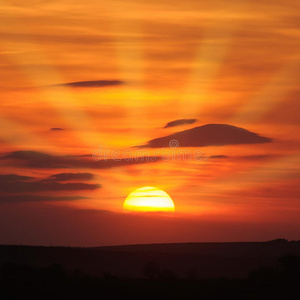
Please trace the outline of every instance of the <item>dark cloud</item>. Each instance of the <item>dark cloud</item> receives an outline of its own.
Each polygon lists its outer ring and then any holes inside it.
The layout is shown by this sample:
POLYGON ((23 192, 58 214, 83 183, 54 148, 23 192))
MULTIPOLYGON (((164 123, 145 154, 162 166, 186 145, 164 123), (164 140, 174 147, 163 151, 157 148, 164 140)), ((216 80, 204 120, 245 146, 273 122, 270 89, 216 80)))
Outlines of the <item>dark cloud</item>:
POLYGON ((78 180, 90 180, 94 178, 94 175, 90 173, 58 173, 60 174, 55 174, 50 176, 48 179, 48 180, 59 181, 78 180))
POLYGON ((34 179, 34 177, 24 176, 19 175, 15 174, 1 174, 0 177, 0 182, 10 182, 21 181, 25 181, 34 179))
MULTIPOLYGON (((40 152, 34 151, 15 151, 0 157, 0 160, 9 162, 9 165, 15 165, 24 167, 37 168, 47 168, 51 169, 58 168, 82 168, 103 169, 124 166, 146 163, 153 162, 160 160, 160 157, 150 156, 146 156, 138 157, 131 159, 124 158, 108 159, 102 159, 95 157, 95 159, 91 156, 84 157, 60 156, 56 156, 40 152)), ((101 153, 95 153, 95 155, 99 155, 99 158, 101 153)))
POLYGON ((80 182, 72 183, 61 183, 57 181, 61 181, 68 180, 67 178, 80 179, 82 180, 87 179, 91 179, 92 174, 86 173, 81 173, 75 174, 62 173, 60 174, 56 174, 51 176, 46 180, 31 177, 12 174, 0 175, 0 195, 4 193, 25 193, 32 192, 55 191, 64 191, 87 190, 93 190, 97 189, 102 186, 98 184, 89 184, 80 182))
POLYGON ((0 175, 0 203, 15 203, 33 201, 70 201, 74 200, 87 199, 86 197, 77 196, 56 196, 38 195, 34 193, 42 192, 57 192, 62 191, 66 192, 71 191, 94 190, 100 188, 101 184, 89 184, 80 182, 70 183, 62 183, 58 181, 75 180, 88 180, 93 178, 93 174, 87 173, 62 173, 58 174, 55 174, 45 179, 36 178, 27 176, 23 176, 15 174, 4 174, 0 175))
POLYGON ((61 196, 63 197, 42 196, 27 194, 20 194, 18 195, 6 195, 1 197, 0 202, 1 203, 14 203, 27 202, 34 201, 32 202, 52 201, 68 201, 81 200, 88 199, 87 197, 75 196, 61 196))
POLYGON ((116 86, 123 85, 124 83, 123 81, 117 80, 98 80, 96 81, 87 81, 71 82, 58 84, 50 85, 53 87, 65 86, 77 88, 94 88, 112 86, 116 86))
POLYGON ((219 155, 214 155, 208 157, 211 159, 232 159, 249 160, 258 160, 271 159, 277 157, 274 155, 267 154, 265 155, 253 155, 241 156, 237 156, 219 155))
POLYGON ((183 131, 164 137, 158 138, 151 140, 145 145, 140 146, 138 147, 145 148, 154 148, 169 147, 171 141, 175 140, 178 147, 197 147, 216 146, 229 145, 240 144, 244 144, 267 143, 272 141, 270 138, 264 137, 252 132, 242 128, 230 125, 224 124, 208 124, 183 131))
POLYGON ((102 186, 98 184, 76 183, 66 183, 50 182, 46 182, 42 180, 42 181, 27 182, 19 181, 4 182, 0 182, 0 191, 3 193, 25 193, 32 192, 55 191, 70 191, 89 190, 93 190, 97 189, 102 186))
POLYGON ((175 120, 167 123, 163 128, 166 128, 178 126, 186 124, 192 124, 196 122, 198 120, 196 119, 177 119, 179 120, 175 120))
POLYGON ((235 158, 237 158, 247 160, 259 160, 272 159, 278 157, 277 155, 271 155, 265 154, 267 155, 255 155, 239 156, 235 158))
POLYGON ((229 156, 225 155, 213 155, 208 158, 215 159, 222 159, 229 158, 229 156))
POLYGON ((52 128, 49 130, 54 131, 63 131, 64 129, 63 128, 55 127, 56 128, 52 128))

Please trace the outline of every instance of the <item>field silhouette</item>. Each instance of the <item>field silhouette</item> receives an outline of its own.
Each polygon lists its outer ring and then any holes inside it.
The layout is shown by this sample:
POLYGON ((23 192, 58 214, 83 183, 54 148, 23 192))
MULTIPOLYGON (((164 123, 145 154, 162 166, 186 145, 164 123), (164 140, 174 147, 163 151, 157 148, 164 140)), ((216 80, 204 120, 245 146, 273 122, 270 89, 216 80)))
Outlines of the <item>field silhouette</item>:
POLYGON ((290 300, 300 281, 300 241, 273 240, 266 242, 160 244, 117 246, 88 248, 24 246, 0 245, 0 299, 16 299, 26 296, 32 296, 37 295, 44 298, 87 297, 100 297, 100 299, 262 299, 264 294, 280 296, 290 300))

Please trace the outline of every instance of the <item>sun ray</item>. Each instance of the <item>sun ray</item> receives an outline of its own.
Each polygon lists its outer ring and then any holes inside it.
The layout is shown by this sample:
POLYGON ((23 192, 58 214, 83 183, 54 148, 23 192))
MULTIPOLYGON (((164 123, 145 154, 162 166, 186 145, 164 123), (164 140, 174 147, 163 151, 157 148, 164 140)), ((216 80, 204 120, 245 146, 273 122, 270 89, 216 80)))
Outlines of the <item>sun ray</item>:
POLYGON ((263 89, 259 91, 256 95, 240 108, 238 112, 234 115, 230 121, 231 123, 236 124, 258 122, 263 118, 263 116, 279 102, 284 100, 286 95, 291 92, 291 88, 294 88, 298 86, 298 77, 299 71, 300 61, 293 60, 286 64, 284 68, 280 69, 269 81, 263 89))
POLYGON ((31 149, 36 149, 36 147, 44 149, 46 151, 50 151, 54 152, 58 154, 59 152, 59 147, 50 142, 46 139, 38 135, 24 127, 23 125, 9 119, 2 115, 0 115, 0 139, 4 142, 16 149, 20 149, 23 150, 24 148, 31 149))
POLYGON ((187 86, 184 92, 180 97, 179 102, 180 111, 178 115, 178 119, 184 118, 195 117, 208 103, 210 104, 214 101, 210 92, 210 88, 229 49, 238 25, 237 22, 226 22, 223 27, 214 28, 207 30, 205 35, 199 42, 199 49, 195 58, 193 67, 189 77, 187 86))
POLYGON ((235 172, 229 176, 215 179, 206 182, 205 186, 199 187, 199 192, 203 195, 210 193, 226 195, 231 191, 236 190, 245 190, 249 188, 253 189, 260 186, 264 186, 264 184, 272 182, 273 183, 279 180, 288 180, 294 173, 297 170, 300 163, 300 158, 299 151, 294 151, 294 153, 291 153, 287 156, 274 159, 264 162, 248 171, 243 173, 239 172, 235 172))
MULTIPOLYGON (((91 147, 95 147, 94 141, 97 136, 99 141, 99 132, 96 136, 93 132, 94 127, 87 115, 82 110, 83 104, 79 101, 74 93, 68 88, 62 85, 51 87, 51 85, 64 83, 64 81, 55 69, 55 68, 51 62, 43 53, 41 43, 38 41, 32 41, 29 43, 22 43, 22 41, 12 40, 2 40, 2 43, 5 48, 10 50, 9 54, 11 59, 13 59, 22 70, 34 84, 34 91, 40 94, 39 98, 42 104, 44 101, 55 108, 63 120, 67 123, 70 128, 75 130, 77 135, 80 140, 91 147), (32 68, 26 62, 33 62, 43 67, 37 68, 32 68)), ((11 11, 9 23, 13 24, 18 22, 18 16, 11 11)), ((3 26, 9 26, 6 22, 3 26)), ((22 29, 26 31, 26 25, 22 29)))
MULTIPOLYGON (((141 100, 144 95, 142 91, 142 87, 144 84, 144 63, 141 39, 142 34, 140 20, 133 20, 129 23, 124 19, 116 17, 113 12, 107 8, 107 10, 111 15, 110 26, 113 33, 116 54, 118 62, 119 72, 119 79, 125 83, 125 87, 121 88, 119 93, 114 98, 119 102, 126 104, 127 108, 126 115, 126 121, 129 127, 130 134, 133 138, 136 132, 137 124, 137 116, 143 115, 144 107, 137 105, 141 100)), ((134 182, 136 177, 127 171, 127 167, 119 171, 126 173, 130 180, 134 182)), ((119 2, 115 5, 117 5, 125 11, 127 11, 127 3, 119 2)))

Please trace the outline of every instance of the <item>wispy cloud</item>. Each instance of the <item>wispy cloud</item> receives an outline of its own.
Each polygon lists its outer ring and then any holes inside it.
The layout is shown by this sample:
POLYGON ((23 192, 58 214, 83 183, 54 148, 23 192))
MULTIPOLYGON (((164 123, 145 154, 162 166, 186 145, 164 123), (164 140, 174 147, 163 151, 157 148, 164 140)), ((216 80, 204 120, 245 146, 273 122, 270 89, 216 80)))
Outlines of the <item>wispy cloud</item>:
POLYGON ((152 156, 146 157, 137 157, 134 159, 128 159, 124 158, 116 159, 104 159, 96 160, 89 156, 74 157, 70 156, 55 156, 53 155, 35 151, 16 151, 7 154, 1 157, 0 156, 0 160, 8 162, 10 166, 19 166, 31 168, 43 168, 47 169, 64 168, 75 168, 82 169, 80 168, 103 169, 132 165, 148 163, 159 161, 161 159, 158 157, 152 156))
POLYGON ((51 131, 63 131, 64 129, 63 128, 55 127, 54 128, 50 128, 51 131))
POLYGON ((240 160, 259 160, 272 159, 276 158, 276 155, 267 154, 265 155, 255 155, 237 156, 219 155, 214 155, 208 157, 211 159, 223 159, 240 160))
POLYGON ((69 191, 90 190, 94 190, 100 188, 102 185, 98 184, 76 183, 68 183, 50 182, 46 182, 42 180, 41 181, 27 182, 20 181, 0 182, 0 189, 2 193, 24 193, 31 192, 54 191, 69 191))
POLYGON ((1 174, 0 177, 0 182, 5 183, 9 182, 22 181, 26 181, 34 179, 34 177, 24 176, 19 175, 15 174, 1 174))
POLYGON ((94 178, 94 174, 88 173, 61 173, 52 175, 47 179, 45 180, 56 181, 60 181, 77 180, 90 180, 94 178))
POLYGON ((17 195, 7 195, 1 196, 0 203, 11 203, 29 202, 34 201, 32 202, 52 201, 68 201, 81 200, 88 199, 87 197, 75 196, 55 196, 57 197, 51 196, 27 194, 19 194, 17 195))
POLYGON ((196 119, 177 119, 179 120, 175 120, 167 123, 163 128, 166 128, 178 126, 188 124, 192 124, 196 122, 198 120, 196 119))
POLYGON ((98 80, 94 81, 84 81, 72 82, 62 83, 51 85, 53 87, 67 86, 77 88, 95 88, 113 86, 119 86, 124 84, 124 82, 119 80, 98 80))
POLYGON ((56 174, 50 176, 45 179, 34 177, 23 176, 15 174, 4 174, 0 175, 0 203, 7 203, 29 201, 44 201, 71 200, 84 199, 84 197, 77 196, 62 196, 42 195, 38 195, 39 192, 58 192, 63 191, 67 192, 74 191, 81 191, 94 190, 100 188, 101 184, 92 184, 81 182, 75 182, 61 183, 60 181, 76 180, 77 181, 89 180, 94 178, 93 174, 87 173, 62 173, 56 174))

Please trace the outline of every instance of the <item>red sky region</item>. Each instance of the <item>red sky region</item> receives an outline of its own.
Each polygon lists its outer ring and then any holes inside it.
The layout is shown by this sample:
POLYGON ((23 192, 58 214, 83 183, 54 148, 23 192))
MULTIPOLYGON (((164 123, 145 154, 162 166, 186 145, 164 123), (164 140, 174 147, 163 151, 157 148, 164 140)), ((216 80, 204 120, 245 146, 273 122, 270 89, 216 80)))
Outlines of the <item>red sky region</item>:
POLYGON ((13 244, 93 246, 121 244, 163 242, 242 241, 265 240, 277 238, 299 239, 299 178, 300 173, 299 86, 300 57, 299 2, 291 0, 276 4, 265 1, 233 1, 230 6, 222 1, 147 1, 141 0, 61 1, 6 0, 0 4, 1 33, 0 38, 0 218, 0 244, 13 244), (143 186, 154 186, 166 191, 175 203, 176 210, 173 214, 124 212, 123 203, 130 192, 143 186), (171 140, 177 140, 175 149, 168 147, 171 140), (105 152, 108 160, 102 159, 105 152), (129 154, 134 160, 127 160, 129 154))

